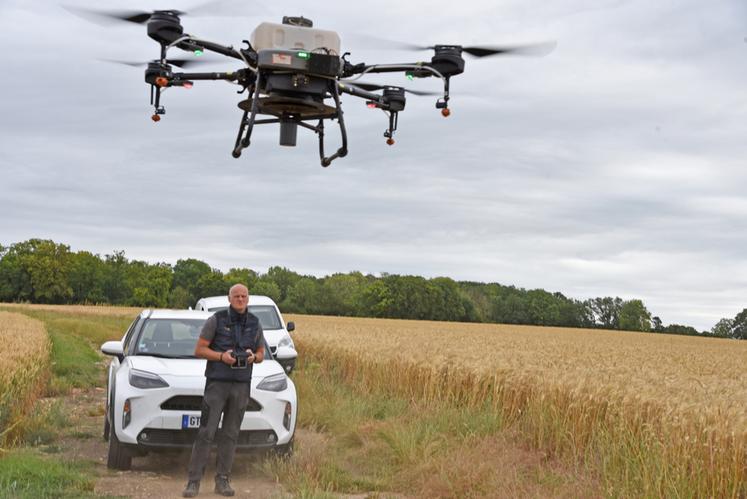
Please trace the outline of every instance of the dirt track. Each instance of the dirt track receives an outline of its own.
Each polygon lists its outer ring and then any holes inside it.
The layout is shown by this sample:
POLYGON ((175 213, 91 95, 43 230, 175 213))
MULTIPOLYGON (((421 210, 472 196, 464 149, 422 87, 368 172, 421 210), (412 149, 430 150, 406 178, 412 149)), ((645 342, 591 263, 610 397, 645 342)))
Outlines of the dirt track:
MULTIPOLYGON (((77 390, 63 400, 64 407, 68 414, 70 422, 59 445, 62 458, 89 461, 95 463, 96 481, 95 490, 97 494, 138 498, 171 498, 181 497, 181 492, 186 482, 186 471, 189 459, 189 453, 153 454, 133 459, 132 470, 124 472, 108 470, 106 464, 108 444, 102 439, 104 396, 104 389, 98 389, 83 391, 77 390)), ((246 454, 238 454, 234 463, 232 485, 236 492, 236 497, 281 497, 283 493, 282 487, 253 469, 258 457, 246 454)), ((199 497, 218 497, 213 492, 214 462, 208 466, 199 497)))

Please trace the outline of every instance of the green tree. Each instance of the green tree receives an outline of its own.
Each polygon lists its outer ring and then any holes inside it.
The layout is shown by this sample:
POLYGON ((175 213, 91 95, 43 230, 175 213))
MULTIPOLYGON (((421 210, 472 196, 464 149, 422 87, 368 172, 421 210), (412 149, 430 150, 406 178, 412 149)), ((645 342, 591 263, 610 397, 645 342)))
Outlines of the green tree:
POLYGON ((222 273, 216 269, 212 269, 207 273, 202 274, 197 280, 193 287, 192 296, 195 303, 200 297, 228 295, 229 288, 227 286, 222 273))
POLYGON ((167 306, 172 283, 172 268, 167 264, 163 263, 155 264, 151 264, 141 261, 131 261, 128 266, 126 273, 127 287, 132 290, 131 294, 128 300, 128 304, 135 306, 152 307, 162 308, 167 306))
MULTIPOLYGON (((208 277, 213 271, 209 265, 203 261, 192 258, 179 259, 173 268, 173 272, 172 289, 180 287, 186 290, 189 296, 188 303, 195 304, 198 299, 204 296, 213 296, 213 294, 202 294, 203 290, 201 286, 211 288, 213 284, 213 276, 208 277), (204 279, 202 285, 200 283, 200 279, 204 279)), ((223 290, 220 294, 227 294, 227 290, 223 290)))
POLYGON ((735 316, 732 326, 731 337, 737 339, 747 339, 747 307, 735 316))
POLYGON ((69 284, 73 292, 72 299, 73 303, 89 303, 94 304, 103 303, 107 301, 104 291, 104 285, 105 265, 99 256, 86 251, 80 251, 70 256, 70 268, 68 276, 69 284))
POLYGON ((327 277, 322 280, 322 284, 318 294, 319 308, 323 313, 334 315, 349 316, 353 315, 357 312, 358 296, 361 291, 364 278, 362 274, 358 272, 353 272, 348 274, 337 273, 327 277))
POLYGON ((596 325, 606 329, 619 329, 619 314, 622 304, 622 300, 618 297, 600 297, 592 300, 591 303, 591 307, 594 314, 596 325))
POLYGON ((311 277, 302 277, 291 286, 284 302, 284 310, 291 313, 314 314, 320 313, 320 304, 319 291, 320 285, 316 279, 311 277))
POLYGON ((258 279, 258 274, 253 270, 246 268, 231 268, 224 276, 224 282, 225 280, 227 290, 235 284, 242 284, 248 287, 251 294, 251 291, 258 279))
POLYGON ((39 303, 66 303, 73 297, 73 291, 68 282, 68 275, 70 268, 70 252, 69 247, 63 244, 58 244, 51 240, 29 239, 29 240, 11 245, 5 252, 2 259, 3 263, 0 267, 0 293, 5 298, 13 300, 26 300, 39 303))
POLYGON ((103 287, 104 294, 107 300, 111 304, 125 304, 130 298, 133 291, 128 287, 127 276, 128 261, 125 256, 123 251, 114 251, 113 254, 105 256, 104 264, 103 287))
POLYGON ((623 302, 619 311, 619 328, 623 330, 634 331, 650 331, 651 327, 651 315, 641 300, 634 299, 623 302))
POLYGON ((732 335, 732 331, 734 323, 733 319, 723 318, 716 324, 712 327, 711 332, 714 336, 723 337, 729 337, 732 335))
POLYGON ((279 294, 278 302, 284 302, 290 289, 302 276, 284 267, 274 266, 269 268, 264 277, 269 281, 274 282, 277 286, 279 294))
POLYGON ((273 281, 264 277, 260 277, 256 283, 254 284, 253 288, 249 293, 253 295, 258 295, 267 296, 274 300, 276 303, 280 301, 280 290, 278 285, 273 281))
POLYGON ((651 321, 652 329, 655 332, 661 332, 663 328, 662 320, 657 316, 653 316, 651 321))
POLYGON ((178 309, 184 309, 195 305, 188 291, 181 286, 177 286, 169 292, 168 301, 168 307, 178 309))

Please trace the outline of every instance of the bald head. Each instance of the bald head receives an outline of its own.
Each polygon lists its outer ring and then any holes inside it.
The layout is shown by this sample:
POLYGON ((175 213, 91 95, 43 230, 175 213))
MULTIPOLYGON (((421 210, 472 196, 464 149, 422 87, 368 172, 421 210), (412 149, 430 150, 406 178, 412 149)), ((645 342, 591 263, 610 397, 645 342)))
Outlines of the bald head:
POLYGON ((241 284, 235 284, 230 288, 228 296, 230 305, 236 312, 243 313, 245 312, 248 304, 248 297, 249 299, 248 289, 245 285, 241 284))

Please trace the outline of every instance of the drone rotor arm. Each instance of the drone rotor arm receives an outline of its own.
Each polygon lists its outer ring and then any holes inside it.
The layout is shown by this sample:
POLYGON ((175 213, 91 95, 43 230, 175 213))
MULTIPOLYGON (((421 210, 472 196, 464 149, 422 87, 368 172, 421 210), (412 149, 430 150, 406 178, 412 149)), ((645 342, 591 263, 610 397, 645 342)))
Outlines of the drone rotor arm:
POLYGON ((337 84, 339 92, 344 93, 375 102, 379 102, 381 98, 381 95, 371 92, 367 91, 352 84, 344 82, 338 82, 337 84))

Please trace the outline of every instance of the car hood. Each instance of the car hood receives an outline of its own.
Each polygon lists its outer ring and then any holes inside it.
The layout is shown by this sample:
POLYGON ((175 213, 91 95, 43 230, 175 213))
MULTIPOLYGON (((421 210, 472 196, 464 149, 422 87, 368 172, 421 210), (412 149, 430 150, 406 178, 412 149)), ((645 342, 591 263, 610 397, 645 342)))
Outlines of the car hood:
MULTIPOLYGON (((128 356, 127 360, 131 367, 140 370, 149 372, 160 375, 191 377, 204 377, 206 360, 200 359, 170 359, 148 356, 128 356)), ((262 378, 276 374, 284 373, 283 368, 275 360, 267 360, 253 366, 253 370, 252 377, 256 379, 262 378)))

